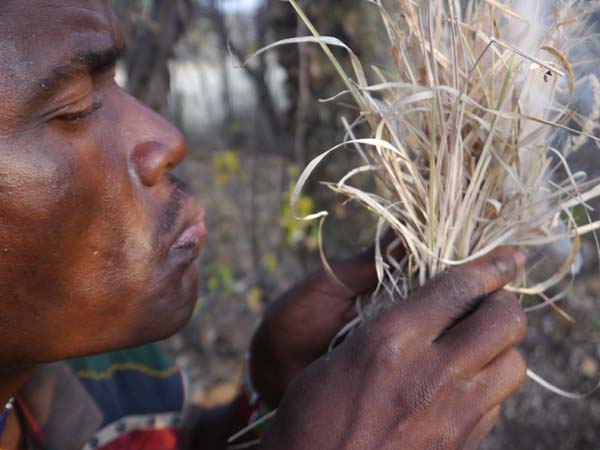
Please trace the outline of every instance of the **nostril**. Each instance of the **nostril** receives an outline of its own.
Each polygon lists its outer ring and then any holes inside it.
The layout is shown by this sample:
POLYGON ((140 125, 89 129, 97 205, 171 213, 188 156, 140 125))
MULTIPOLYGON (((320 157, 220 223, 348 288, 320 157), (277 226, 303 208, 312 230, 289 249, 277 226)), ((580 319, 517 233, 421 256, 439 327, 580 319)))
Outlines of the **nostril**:
POLYGON ((166 143, 155 141, 147 141, 139 144, 134 148, 131 159, 133 165, 136 173, 143 184, 147 186, 152 186, 158 183, 162 176, 167 174, 173 170, 179 163, 183 157, 182 152, 180 147, 166 144, 166 143))

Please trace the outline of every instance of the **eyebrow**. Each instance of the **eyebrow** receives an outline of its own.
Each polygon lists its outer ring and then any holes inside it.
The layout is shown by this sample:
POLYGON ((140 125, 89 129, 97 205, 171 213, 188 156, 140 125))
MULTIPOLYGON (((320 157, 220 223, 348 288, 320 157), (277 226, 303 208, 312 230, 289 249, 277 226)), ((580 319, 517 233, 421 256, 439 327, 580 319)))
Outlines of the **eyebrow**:
POLYGON ((100 52, 91 52, 81 55, 77 58, 87 71, 91 73, 95 73, 112 66, 122 57, 126 49, 124 44, 120 46, 114 46, 100 52))
POLYGON ((37 100, 41 100, 51 98, 60 88, 64 81, 76 75, 84 73, 94 74, 114 66, 118 60, 122 57, 126 49, 125 45, 120 45, 107 48, 102 50, 83 53, 75 56, 67 63, 51 69, 49 74, 36 83, 36 88, 33 95, 33 104, 37 100))

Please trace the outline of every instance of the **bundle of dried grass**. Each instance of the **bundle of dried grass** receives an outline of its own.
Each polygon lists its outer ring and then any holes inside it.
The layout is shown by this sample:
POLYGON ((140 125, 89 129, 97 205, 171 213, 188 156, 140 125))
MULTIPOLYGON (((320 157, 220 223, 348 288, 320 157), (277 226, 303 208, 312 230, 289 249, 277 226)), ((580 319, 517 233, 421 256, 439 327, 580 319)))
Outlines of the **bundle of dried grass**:
MULTIPOLYGON (((315 41, 322 45, 340 73, 362 113, 355 123, 347 125, 348 141, 313 160, 302 175, 292 197, 292 205, 317 165, 337 149, 350 146, 360 154, 365 163, 329 187, 338 193, 362 204, 378 216, 380 230, 389 225, 408 252, 405 260, 386 265, 378 255, 380 281, 395 298, 422 284, 443 269, 475 259, 504 244, 525 248, 569 240, 569 255, 559 269, 547 280, 534 283, 524 278, 514 290, 524 294, 540 295, 567 277, 579 248, 579 237, 600 227, 600 223, 577 224, 572 209, 580 205, 589 210, 588 201, 600 195, 600 180, 588 180, 584 173, 572 173, 564 156, 569 150, 554 148, 558 132, 566 131, 599 143, 600 139, 589 134, 596 122, 587 123, 578 130, 568 127, 584 121, 570 106, 577 84, 590 83, 590 77, 578 80, 568 59, 574 48, 593 36, 588 19, 600 5, 599 1, 493 0, 470 0, 464 8, 459 0, 398 0, 394 16, 377 0, 391 44, 391 52, 396 73, 389 76, 374 68, 378 84, 369 84, 360 63, 349 49, 356 79, 349 78, 327 46, 344 44, 332 38, 320 37, 294 2, 289 0, 317 37, 287 40, 291 42, 315 41), (351 184, 356 174, 372 173, 380 182, 378 192, 366 192, 351 184), (354 129, 363 121, 370 125, 372 136, 357 139, 354 129)), ((326 211, 300 218, 307 221, 327 216, 326 211)))
MULTIPOLYGON (((303 173, 292 195, 292 207, 315 168, 342 147, 358 152, 364 162, 336 183, 326 183, 332 190, 367 207, 378 218, 378 234, 390 227, 408 252, 403 260, 386 262, 378 249, 377 260, 380 288, 372 297, 371 307, 361 313, 361 321, 390 301, 397 301, 445 268, 467 262, 505 245, 527 248, 561 242, 568 250, 562 263, 547 280, 533 280, 526 275, 511 289, 518 293, 540 296, 544 304, 552 306, 563 294, 547 297, 545 292, 569 276, 580 246, 580 236, 600 228, 600 222, 577 223, 573 210, 576 206, 589 212, 588 200, 600 196, 600 180, 589 180, 585 173, 572 173, 565 156, 586 141, 597 144, 600 140, 590 134, 597 124, 597 115, 583 119, 571 106, 575 91, 580 85, 598 86, 598 79, 589 75, 578 79, 572 67, 579 57, 574 51, 594 36, 590 15, 600 7, 599 0, 396 0, 389 6, 378 0, 370 1, 379 9, 390 43, 394 75, 373 69, 377 82, 370 84, 357 57, 337 39, 320 36, 294 0, 289 0, 314 36, 283 41, 262 50, 286 43, 314 42, 321 45, 349 89, 339 95, 352 95, 361 113, 353 124, 346 123, 347 141, 315 158, 303 173), (349 77, 328 47, 342 46, 349 52, 355 77, 349 77), (359 174, 371 174, 379 181, 377 192, 366 192, 353 183, 359 174), (560 133, 575 135, 570 148, 555 148, 560 133), (372 135, 356 137, 359 125, 367 123, 372 135)), ((531 376, 557 393, 571 395, 546 383, 531 372, 531 376)), ((325 219, 326 211, 298 219, 306 220, 325 219)))

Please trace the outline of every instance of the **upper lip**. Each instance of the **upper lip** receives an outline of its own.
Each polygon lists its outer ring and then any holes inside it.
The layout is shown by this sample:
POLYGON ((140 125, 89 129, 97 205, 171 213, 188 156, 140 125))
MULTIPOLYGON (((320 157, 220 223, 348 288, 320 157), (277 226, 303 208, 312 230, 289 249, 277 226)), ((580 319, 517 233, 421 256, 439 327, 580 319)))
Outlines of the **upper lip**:
POLYGON ((169 247, 172 247, 183 234, 187 230, 196 225, 203 224, 205 219, 205 211, 198 200, 194 197, 188 194, 185 197, 180 220, 181 224, 177 229, 173 237, 170 241, 169 247))

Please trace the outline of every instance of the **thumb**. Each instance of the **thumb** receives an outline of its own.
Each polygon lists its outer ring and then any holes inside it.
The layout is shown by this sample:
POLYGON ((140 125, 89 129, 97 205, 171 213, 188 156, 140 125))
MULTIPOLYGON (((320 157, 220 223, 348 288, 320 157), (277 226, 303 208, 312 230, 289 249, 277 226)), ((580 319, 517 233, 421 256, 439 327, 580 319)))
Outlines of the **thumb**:
MULTIPOLYGON (((332 274, 325 271, 321 271, 322 280, 327 286, 330 295, 338 297, 342 296, 347 297, 353 297, 374 290, 379 282, 376 267, 376 247, 372 246, 364 252, 349 259, 334 264, 331 268, 332 274)), ((388 263, 391 259, 398 260, 402 259, 405 253, 404 247, 398 242, 395 235, 392 230, 388 230, 381 239, 379 244, 384 263, 388 263)))

